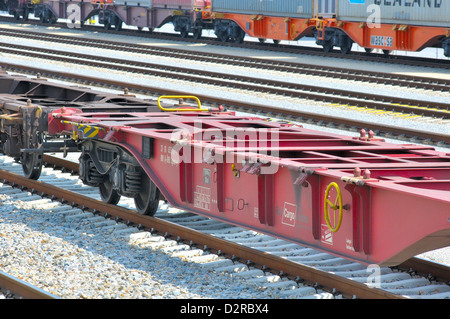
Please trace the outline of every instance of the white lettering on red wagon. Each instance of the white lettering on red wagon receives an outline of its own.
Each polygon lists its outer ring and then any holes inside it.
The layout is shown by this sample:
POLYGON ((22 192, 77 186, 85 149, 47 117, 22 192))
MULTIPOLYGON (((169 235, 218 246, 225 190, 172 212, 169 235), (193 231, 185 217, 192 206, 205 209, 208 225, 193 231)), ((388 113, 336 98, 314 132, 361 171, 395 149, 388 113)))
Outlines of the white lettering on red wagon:
POLYGON ((211 192, 210 188, 199 186, 197 184, 194 194, 194 207, 209 211, 210 211, 211 205, 211 192))
POLYGON ((333 233, 326 224, 322 224, 321 230, 322 230, 321 238, 321 242, 326 244, 333 245, 333 233))
POLYGON ((290 226, 295 227, 296 219, 297 206, 294 204, 289 203, 285 202, 283 211, 282 216, 282 224, 290 226))

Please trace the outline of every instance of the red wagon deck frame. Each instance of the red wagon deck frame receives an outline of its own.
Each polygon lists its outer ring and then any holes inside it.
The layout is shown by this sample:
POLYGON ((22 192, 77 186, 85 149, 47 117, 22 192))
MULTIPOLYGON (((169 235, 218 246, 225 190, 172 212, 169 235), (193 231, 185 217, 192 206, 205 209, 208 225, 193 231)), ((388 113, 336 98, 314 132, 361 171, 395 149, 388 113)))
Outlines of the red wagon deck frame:
POLYGON ((102 177, 103 196, 117 195, 113 189, 124 195, 137 196, 132 188, 148 190, 146 196, 155 196, 154 184, 173 206, 308 246, 366 264, 395 265, 422 252, 450 245, 450 154, 436 151, 430 147, 407 144, 390 144, 365 133, 358 137, 349 137, 307 129, 287 123, 272 122, 259 118, 237 116, 229 112, 175 112, 119 114, 115 113, 82 113, 76 110, 64 109, 52 114, 50 129, 63 134, 75 132, 74 138, 80 141, 82 152, 81 169, 92 184, 99 183, 98 176, 102 177), (141 180, 137 177, 140 170, 147 174, 141 180), (152 182, 145 182, 147 175, 152 182))

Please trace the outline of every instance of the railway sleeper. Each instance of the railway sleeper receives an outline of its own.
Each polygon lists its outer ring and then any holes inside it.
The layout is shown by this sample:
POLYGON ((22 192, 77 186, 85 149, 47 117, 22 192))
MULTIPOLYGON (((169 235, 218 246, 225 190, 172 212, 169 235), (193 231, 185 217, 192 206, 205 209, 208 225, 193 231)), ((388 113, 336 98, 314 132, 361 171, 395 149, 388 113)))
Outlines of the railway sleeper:
POLYGON ((117 204, 122 196, 134 198, 136 209, 140 214, 153 216, 158 208, 160 197, 160 191, 147 175, 133 156, 121 148, 107 143, 95 141, 84 142, 82 148, 82 153, 80 157, 80 178, 84 184, 98 188, 103 201, 112 204, 117 204))

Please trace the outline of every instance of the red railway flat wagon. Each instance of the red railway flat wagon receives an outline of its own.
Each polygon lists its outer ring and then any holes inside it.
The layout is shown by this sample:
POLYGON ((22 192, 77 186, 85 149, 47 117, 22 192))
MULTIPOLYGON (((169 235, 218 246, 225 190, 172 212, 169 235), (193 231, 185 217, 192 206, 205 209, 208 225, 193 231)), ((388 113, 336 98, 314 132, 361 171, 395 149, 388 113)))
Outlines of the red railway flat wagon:
POLYGON ((81 113, 68 109, 52 113, 51 126, 60 133, 74 134, 81 143, 80 175, 86 184, 99 186, 103 200, 116 203, 120 195, 133 196, 139 212, 152 215, 159 200, 159 190, 173 206, 308 246, 366 264, 396 265, 417 254, 450 245, 450 154, 439 152, 430 147, 407 144, 391 144, 371 136, 349 137, 307 129, 300 126, 267 121, 261 118, 244 117, 228 112, 209 112, 200 108, 196 111, 122 114, 112 113, 81 113))

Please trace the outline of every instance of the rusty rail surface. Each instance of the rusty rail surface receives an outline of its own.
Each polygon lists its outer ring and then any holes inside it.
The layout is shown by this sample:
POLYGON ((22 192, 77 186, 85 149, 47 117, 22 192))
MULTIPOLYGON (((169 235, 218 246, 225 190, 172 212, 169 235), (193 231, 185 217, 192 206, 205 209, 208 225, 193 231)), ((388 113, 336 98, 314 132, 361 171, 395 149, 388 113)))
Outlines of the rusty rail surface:
POLYGON ((51 294, 43 290, 29 284, 19 279, 9 275, 1 271, 0 272, 0 288, 6 289, 10 291, 19 297, 27 299, 59 299, 58 297, 51 294))

